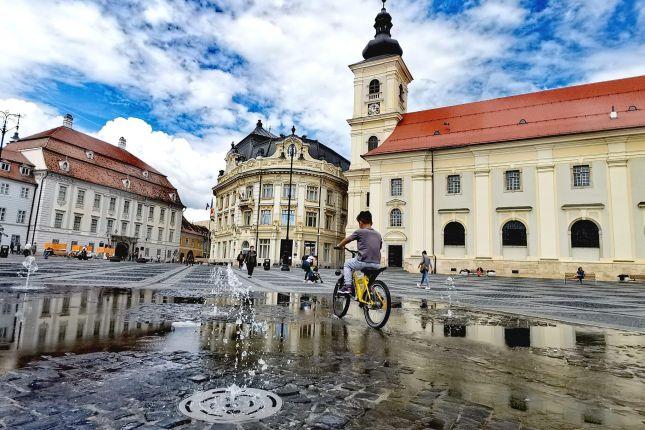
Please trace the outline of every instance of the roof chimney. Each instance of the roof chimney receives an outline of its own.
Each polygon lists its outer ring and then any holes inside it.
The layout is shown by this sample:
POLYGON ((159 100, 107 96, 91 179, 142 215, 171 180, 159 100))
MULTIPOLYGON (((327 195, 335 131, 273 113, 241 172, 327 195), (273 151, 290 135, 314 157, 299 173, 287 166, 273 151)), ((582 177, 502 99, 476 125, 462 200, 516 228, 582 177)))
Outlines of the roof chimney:
POLYGON ((63 125, 64 127, 73 128, 73 116, 69 113, 65 115, 63 121, 63 125))
POLYGON ((125 150, 126 148, 126 139, 123 137, 121 137, 119 138, 118 147, 121 149, 125 150))

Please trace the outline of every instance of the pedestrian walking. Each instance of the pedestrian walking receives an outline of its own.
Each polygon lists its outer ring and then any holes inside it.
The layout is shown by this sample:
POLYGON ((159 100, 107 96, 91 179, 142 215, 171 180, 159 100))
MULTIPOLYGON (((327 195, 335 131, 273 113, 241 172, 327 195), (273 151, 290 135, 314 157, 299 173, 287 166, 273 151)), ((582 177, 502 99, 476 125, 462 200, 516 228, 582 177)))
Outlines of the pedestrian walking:
POLYGON ((242 251, 241 250, 237 257, 238 265, 239 265, 239 269, 242 270, 244 261, 245 261, 245 257, 242 251))
POLYGON ((13 254, 14 254, 15 244, 16 243, 12 242, 10 244, 10 253, 13 254))
POLYGON ((252 278, 252 276, 254 269, 257 264, 257 253, 254 248, 255 247, 251 246, 245 257, 243 261, 246 263, 247 268, 248 278, 252 278))
POLYGON ((432 268, 432 264, 430 259, 425 250, 422 253, 422 258, 420 263, 418 267, 422 276, 420 283, 417 284, 418 287, 423 288, 429 288, 429 284, 428 273, 432 268))

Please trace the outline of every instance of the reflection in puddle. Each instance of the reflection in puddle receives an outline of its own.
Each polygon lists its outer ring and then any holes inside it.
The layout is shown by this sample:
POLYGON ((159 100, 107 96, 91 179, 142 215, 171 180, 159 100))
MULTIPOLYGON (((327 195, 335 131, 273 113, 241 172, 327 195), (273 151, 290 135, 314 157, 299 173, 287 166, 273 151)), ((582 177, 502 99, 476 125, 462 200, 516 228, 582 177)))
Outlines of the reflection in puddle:
MULTIPOLYGON (((255 364, 264 354, 294 354, 302 358, 298 363, 284 362, 284 366, 311 369, 315 360, 326 360, 334 353, 349 352, 356 356, 367 355, 383 361, 397 362, 411 370, 402 374, 403 388, 394 385, 391 390, 403 390, 402 396, 411 396, 429 382, 448 385, 452 396, 493 407, 498 415, 522 419, 532 426, 548 428, 583 426, 587 423, 612 428, 640 428, 644 414, 645 394, 642 389, 645 336, 609 330, 524 319, 497 314, 470 312, 456 309, 448 319, 444 305, 425 301, 402 300, 400 309, 395 309, 385 331, 379 332, 366 328, 359 308, 353 305, 345 322, 330 316, 328 295, 257 293, 251 298, 262 328, 248 329, 250 346, 244 361, 255 364)), ((147 289, 77 289, 57 293, 0 293, 0 371, 20 367, 42 354, 79 353, 101 350, 140 349, 160 351, 188 351, 211 350, 218 358, 231 360, 236 353, 234 342, 237 323, 212 313, 213 307, 224 310, 236 304, 224 298, 203 298, 172 296, 166 291, 147 289), (165 314, 151 310, 169 309, 165 314), (181 315, 175 314, 181 309, 187 310, 181 315)))

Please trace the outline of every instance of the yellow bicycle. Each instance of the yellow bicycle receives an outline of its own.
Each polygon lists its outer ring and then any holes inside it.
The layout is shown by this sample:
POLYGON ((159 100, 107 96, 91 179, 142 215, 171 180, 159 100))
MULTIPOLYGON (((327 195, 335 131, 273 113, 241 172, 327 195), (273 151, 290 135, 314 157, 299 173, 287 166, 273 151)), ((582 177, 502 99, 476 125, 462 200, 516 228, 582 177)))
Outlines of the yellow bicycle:
MULTIPOLYGON (((357 301, 359 305, 363 310, 366 321, 369 326, 376 329, 382 328, 387 322, 389 318, 391 309, 391 298, 389 290, 385 282, 375 279, 387 268, 383 267, 378 269, 364 269, 361 271, 355 271, 353 275, 353 291, 351 295, 345 294, 339 294, 338 290, 342 288, 344 284, 344 278, 340 270, 336 271, 336 275, 340 277, 337 282, 333 294, 333 312, 339 318, 343 318, 347 312, 352 298, 357 301)), ((344 248, 355 257, 359 252, 344 248)))

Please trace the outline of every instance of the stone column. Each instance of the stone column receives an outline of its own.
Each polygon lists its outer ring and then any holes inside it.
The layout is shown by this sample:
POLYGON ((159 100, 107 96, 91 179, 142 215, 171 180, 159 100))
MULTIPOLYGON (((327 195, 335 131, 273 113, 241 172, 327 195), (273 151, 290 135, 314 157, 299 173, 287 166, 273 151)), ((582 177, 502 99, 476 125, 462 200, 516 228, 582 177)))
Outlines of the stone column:
POLYGON ((538 236, 538 255, 540 259, 558 259, 558 240, 559 236, 558 219, 556 207, 557 192, 555 178, 555 170, 553 164, 537 165, 537 187, 536 191, 538 236))
MULTIPOLYGON (((379 173, 379 176, 374 176, 370 175, 369 181, 370 197, 370 212, 372 213, 373 223, 373 227, 382 234, 384 234, 386 228, 386 224, 383 220, 383 213, 385 213, 385 203, 382 194, 382 181, 379 173)), ((355 220, 348 220, 348 225, 354 221, 355 220)), ((356 225, 355 221, 353 225, 356 225)))
POLYGON ((426 192, 425 193, 426 183, 426 179, 424 173, 414 173, 411 179, 412 183, 411 192, 409 201, 411 206, 404 213, 404 224, 408 233, 409 247, 408 251, 411 256, 420 256, 423 249, 428 246, 425 242, 426 238, 426 230, 430 228, 427 224, 431 219, 425 215, 432 213, 427 211, 426 192))
POLYGON ((631 212, 630 203, 631 201, 629 179, 628 164, 626 159, 608 159, 609 183, 610 217, 614 261, 634 261, 634 249, 631 218, 631 212))
POLYGON ((492 208, 490 203, 491 199, 490 192, 490 171, 487 169, 479 169, 475 171, 474 203, 475 221, 475 258, 491 258, 491 214, 492 208))

